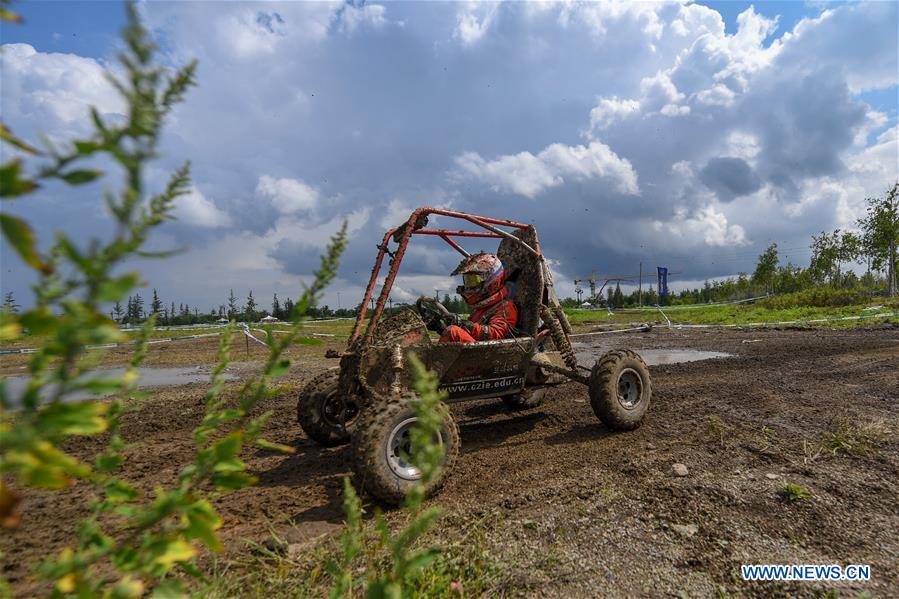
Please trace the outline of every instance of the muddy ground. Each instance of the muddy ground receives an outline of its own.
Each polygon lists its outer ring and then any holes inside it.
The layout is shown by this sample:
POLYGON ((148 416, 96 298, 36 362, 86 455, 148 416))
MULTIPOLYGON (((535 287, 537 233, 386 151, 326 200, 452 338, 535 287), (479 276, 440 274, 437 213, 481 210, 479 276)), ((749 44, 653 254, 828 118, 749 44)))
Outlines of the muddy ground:
MULTIPOLYGON (((477 521, 487 550, 499 569, 486 595, 613 596, 817 595, 830 588, 843 596, 896 596, 899 586, 899 327, 831 331, 815 330, 655 330, 649 333, 596 337, 598 346, 642 348, 690 348, 729 352, 733 357, 653 367, 654 400, 644 425, 634 432, 612 433, 594 418, 585 388, 571 383, 552 389, 541 408, 510 413, 499 400, 454 404, 463 444, 458 464, 442 493, 432 501, 448 511, 441 533, 451 537, 477 521), (872 581, 852 583, 745 583, 738 575, 740 563, 800 563, 871 564, 872 581), (787 481, 812 492, 809 499, 790 501, 780 492, 787 481), (674 463, 686 465, 687 476, 676 476, 674 463)), ((260 483, 219 500, 228 560, 248 553, 247 541, 266 542, 273 532, 295 544, 314 543, 340 529, 342 477, 349 473, 347 448, 321 449, 306 438, 294 419, 296 387, 334 362, 318 357, 337 342, 296 350, 292 372, 280 382, 284 391, 268 406, 275 411, 265 437, 297 448, 290 457, 252 450, 246 458, 260 483)), ((125 421, 124 437, 141 445, 129 454, 130 471, 142 489, 171 483, 192 452, 190 433, 202 414, 203 383, 161 390, 125 421)), ((0 532, 3 575, 22 596, 38 589, 28 571, 37 561, 69 544, 87 489, 78 485, 63 493, 28 493, 23 505, 23 522, 17 530, 0 532)), ((150 364, 187 363, 182 352, 193 353, 196 364, 211 361, 215 340, 199 340, 193 347, 151 352, 150 364)), ((102 442, 87 438, 71 444, 75 453, 86 456, 102 442)), ((19 362, 6 358, 0 364, 3 374, 17 373, 19 362)), ((251 362, 231 367, 239 374, 249 371, 251 362)))

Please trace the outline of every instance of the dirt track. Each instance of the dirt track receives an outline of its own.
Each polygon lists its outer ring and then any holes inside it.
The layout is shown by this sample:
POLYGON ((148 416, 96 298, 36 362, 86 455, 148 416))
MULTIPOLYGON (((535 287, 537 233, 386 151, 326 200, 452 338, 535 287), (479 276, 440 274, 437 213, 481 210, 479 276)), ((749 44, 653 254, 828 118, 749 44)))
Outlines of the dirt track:
MULTIPOLYGON (((585 389, 571 383, 552 390, 542 407, 519 413, 509 412, 499 400, 454 404, 463 444, 458 466, 435 501, 447 509, 456 523, 478 519, 487 523, 486 542, 492 557, 502 564, 501 581, 493 592, 567 596, 602 595, 714 595, 718 592, 794 596, 832 588, 851 596, 865 590, 877 596, 894 596, 899 586, 899 440, 899 327, 830 331, 759 330, 745 331, 662 331, 602 338, 603 343, 634 348, 691 348, 731 352, 731 358, 653 367, 654 401, 643 427, 631 433, 610 433, 592 414, 585 389), (871 564, 872 581, 823 586, 809 583, 743 583, 739 578, 740 563, 802 563, 871 564), (800 485, 813 493, 812 499, 790 502, 779 496, 784 481, 800 485), (827 434, 860 441, 854 453, 832 451, 827 434), (674 476, 672 463, 687 465, 688 476, 674 476)), ((269 526, 298 542, 338 529, 341 519, 341 478, 348 473, 347 448, 321 449, 305 438, 295 419, 295 387, 332 362, 310 358, 281 382, 292 389, 272 401, 268 439, 296 446, 297 453, 287 457, 259 451, 246 456, 260 483, 228 496, 219 502, 230 557, 246 552, 244 540, 266 541, 269 526)), ((192 448, 189 432, 201 416, 202 383, 163 390, 125 421, 124 437, 142 444, 128 458, 136 483, 144 489, 173 481, 192 448)), ((74 521, 81 515, 73 506, 86 489, 79 485, 63 494, 28 494, 20 529, 0 535, 4 575, 21 594, 34 589, 27 573, 30 564, 70 543, 74 521)), ((81 440, 72 449, 85 455, 100 446, 99 440, 81 440)))

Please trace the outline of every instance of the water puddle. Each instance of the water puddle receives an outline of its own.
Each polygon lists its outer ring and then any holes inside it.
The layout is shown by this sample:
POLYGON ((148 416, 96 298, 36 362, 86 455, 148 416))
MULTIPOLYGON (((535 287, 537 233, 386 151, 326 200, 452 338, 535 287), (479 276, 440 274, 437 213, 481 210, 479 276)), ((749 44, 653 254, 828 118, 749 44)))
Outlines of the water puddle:
MULTIPOLYGON (((192 367, 139 368, 140 379, 137 388, 147 388, 175 386, 201 382, 210 382, 210 375, 207 367, 190 366, 192 367)), ((27 376, 3 377, 6 388, 7 397, 13 397, 12 408, 20 405, 19 399, 24 392, 31 378, 27 376)), ((92 370, 85 378, 108 378, 121 377, 125 372, 126 368, 106 368, 92 370)), ((98 395, 85 391, 80 391, 67 395, 66 401, 74 401, 98 397, 98 395)), ((50 386, 44 389, 43 398, 49 398, 55 391, 55 386, 50 386)), ((225 373, 226 380, 236 380, 236 375, 225 373)))
MULTIPOLYGON (((688 349, 634 349, 644 360, 649 366, 691 362, 717 358, 729 357, 733 355, 725 352, 708 351, 688 349)), ((575 342, 573 344, 578 362, 584 366, 591 367, 597 358, 612 348, 593 343, 575 342)))

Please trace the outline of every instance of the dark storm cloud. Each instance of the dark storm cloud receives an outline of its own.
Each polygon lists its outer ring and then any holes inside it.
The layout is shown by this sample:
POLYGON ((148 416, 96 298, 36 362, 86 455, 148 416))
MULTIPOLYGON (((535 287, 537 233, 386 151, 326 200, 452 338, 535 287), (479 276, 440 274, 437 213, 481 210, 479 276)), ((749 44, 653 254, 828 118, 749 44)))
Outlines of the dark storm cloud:
POLYGON ((703 183, 711 189, 717 192, 720 199, 724 201, 730 201, 736 197, 753 193, 761 187, 761 181, 747 162, 741 158, 727 157, 717 157, 709 160, 700 172, 700 177, 703 183))

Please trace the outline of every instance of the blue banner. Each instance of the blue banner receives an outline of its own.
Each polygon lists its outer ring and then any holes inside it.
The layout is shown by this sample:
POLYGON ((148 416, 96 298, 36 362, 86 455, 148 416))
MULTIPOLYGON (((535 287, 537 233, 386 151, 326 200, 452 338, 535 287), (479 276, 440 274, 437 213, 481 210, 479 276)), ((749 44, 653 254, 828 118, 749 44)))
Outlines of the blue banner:
POLYGON ((666 267, 657 267, 658 279, 658 293, 660 298, 668 297, 668 284, 667 286, 668 268, 666 267))

